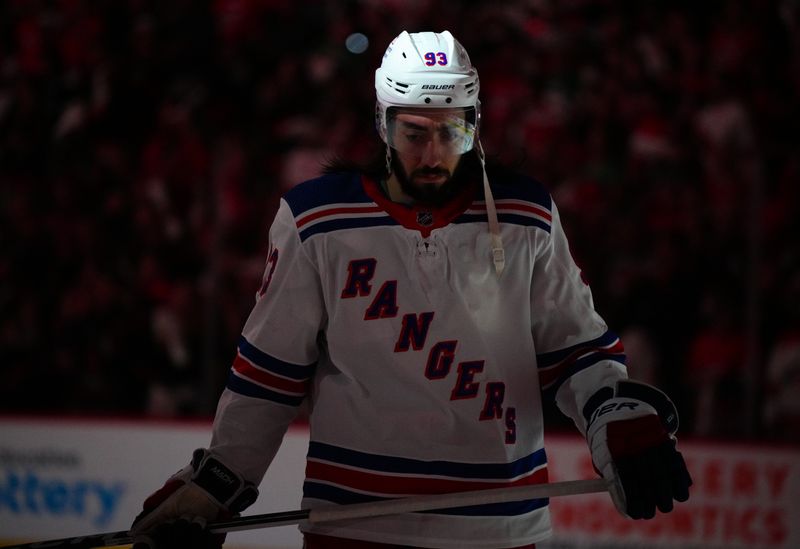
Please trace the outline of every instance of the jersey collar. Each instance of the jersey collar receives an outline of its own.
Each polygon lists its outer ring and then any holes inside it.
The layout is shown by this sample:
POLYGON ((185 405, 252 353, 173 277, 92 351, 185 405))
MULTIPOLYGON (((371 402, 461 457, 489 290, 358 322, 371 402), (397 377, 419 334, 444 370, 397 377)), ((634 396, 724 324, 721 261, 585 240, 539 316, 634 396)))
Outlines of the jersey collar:
POLYGON ((361 178, 363 187, 367 195, 380 207, 390 215, 393 219, 406 228, 419 231, 424 238, 428 237, 432 230, 446 226, 463 213, 472 203, 477 190, 477 185, 470 183, 450 201, 441 207, 424 206, 415 204, 407 205, 391 201, 382 191, 379 184, 363 174, 361 178))

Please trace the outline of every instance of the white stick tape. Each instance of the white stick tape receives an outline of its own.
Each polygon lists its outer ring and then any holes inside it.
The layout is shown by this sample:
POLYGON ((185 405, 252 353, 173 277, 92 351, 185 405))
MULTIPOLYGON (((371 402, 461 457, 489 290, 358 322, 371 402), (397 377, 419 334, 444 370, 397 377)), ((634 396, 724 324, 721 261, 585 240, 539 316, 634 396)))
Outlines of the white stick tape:
POLYGON ((592 479, 492 489, 405 498, 358 504, 318 507, 310 511, 308 520, 312 523, 317 523, 404 513, 478 505, 501 503, 570 495, 603 492, 608 491, 608 483, 602 479, 592 479))

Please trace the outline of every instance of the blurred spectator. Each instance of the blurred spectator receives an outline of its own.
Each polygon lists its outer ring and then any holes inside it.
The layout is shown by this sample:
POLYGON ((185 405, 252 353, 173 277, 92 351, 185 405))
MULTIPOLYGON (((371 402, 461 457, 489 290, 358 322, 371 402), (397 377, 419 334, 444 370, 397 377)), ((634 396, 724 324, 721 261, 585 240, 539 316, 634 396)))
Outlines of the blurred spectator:
POLYGON ((767 365, 767 385, 765 398, 764 417, 767 433, 772 437, 776 439, 796 442, 800 431, 800 377, 800 326, 796 323, 794 327, 786 330, 779 335, 772 349, 767 365))
POLYGON ((694 394, 694 420, 690 428, 692 433, 704 436, 730 436, 736 434, 737 427, 744 423, 743 408, 744 394, 742 389, 745 354, 745 342, 732 308, 720 298, 710 298, 705 302, 704 320, 689 347, 684 380, 694 394))
POLYGON ((629 378, 656 386, 663 385, 661 378, 661 365, 657 349, 650 335, 640 326, 631 326, 620 333, 626 352, 629 378))
POLYGON ((800 273, 796 264, 784 281, 783 287, 777 294, 779 300, 774 309, 778 317, 775 336, 767 355, 766 377, 763 413, 766 432, 770 438, 783 441, 797 442, 800 438, 800 397, 800 321, 800 311, 797 306, 800 301, 800 273))

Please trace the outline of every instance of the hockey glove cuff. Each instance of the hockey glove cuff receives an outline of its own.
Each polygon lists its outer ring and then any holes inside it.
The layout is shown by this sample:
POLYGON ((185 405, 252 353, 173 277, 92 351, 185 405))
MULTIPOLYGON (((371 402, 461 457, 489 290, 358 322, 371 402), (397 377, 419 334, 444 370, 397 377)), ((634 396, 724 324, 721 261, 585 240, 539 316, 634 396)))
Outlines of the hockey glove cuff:
POLYGON ((190 463, 167 480, 165 485, 145 500, 142 511, 135 519, 129 532, 142 546, 157 547, 174 547, 172 543, 163 544, 164 540, 189 527, 193 530, 203 530, 207 522, 235 516, 255 502, 258 496, 257 488, 204 449, 196 449, 190 463))
POLYGON ((681 453, 677 451, 675 433, 678 427, 678 415, 674 405, 664 393, 649 385, 628 380, 619 380, 615 388, 605 387, 590 398, 583 410, 587 423, 587 439, 595 468, 610 484, 611 497, 616 507, 623 515, 636 519, 654 517, 656 508, 664 513, 673 509, 673 500, 687 501, 692 481, 681 453))

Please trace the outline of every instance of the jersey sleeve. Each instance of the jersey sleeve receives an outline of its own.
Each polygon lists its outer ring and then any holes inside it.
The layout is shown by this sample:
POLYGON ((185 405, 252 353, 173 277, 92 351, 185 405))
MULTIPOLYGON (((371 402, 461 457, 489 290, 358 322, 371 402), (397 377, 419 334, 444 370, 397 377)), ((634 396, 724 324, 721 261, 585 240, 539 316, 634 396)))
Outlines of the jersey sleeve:
POLYGON ((319 352, 317 342, 325 320, 322 293, 317 269, 301 243, 291 209, 283 200, 270 231, 270 247, 261 287, 256 295, 256 302, 243 328, 225 389, 219 401, 214 421, 210 450, 246 478, 258 485, 281 444, 284 435, 305 397, 313 377, 319 352))
POLYGON ((546 398, 554 398, 559 409, 574 421, 580 431, 585 434, 585 422, 582 412, 586 401, 602 386, 614 386, 618 379, 627 377, 624 350, 619 338, 611 331, 595 309, 590 288, 584 281, 580 270, 573 260, 561 223, 557 207, 553 202, 550 235, 538 252, 533 272, 532 289, 532 324, 540 386, 546 398))

